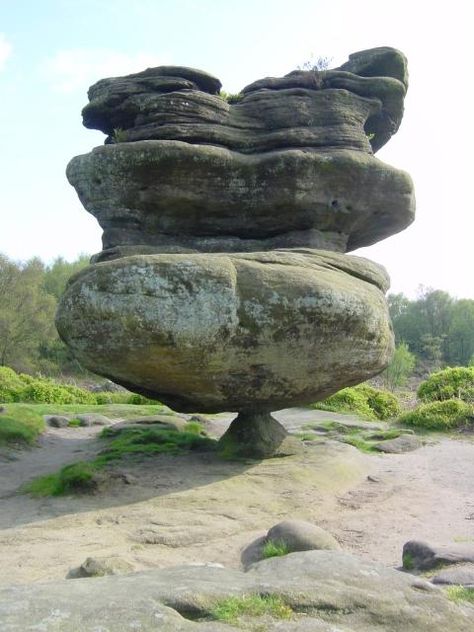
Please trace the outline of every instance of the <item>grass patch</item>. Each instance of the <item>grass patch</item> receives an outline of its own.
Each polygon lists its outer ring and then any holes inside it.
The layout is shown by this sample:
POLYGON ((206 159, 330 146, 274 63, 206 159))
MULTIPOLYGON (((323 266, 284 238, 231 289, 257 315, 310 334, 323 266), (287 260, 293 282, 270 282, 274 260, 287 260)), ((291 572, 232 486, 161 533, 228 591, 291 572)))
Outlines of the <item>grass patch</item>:
POLYGON ((95 462, 100 465, 135 454, 147 455, 166 454, 178 455, 193 450, 213 450, 218 443, 214 440, 200 435, 194 432, 147 428, 125 428, 118 433, 112 429, 104 429, 101 434, 102 438, 114 437, 110 444, 100 452, 95 462))
POLYGON ((444 590, 446 591, 447 598, 456 603, 460 603, 465 602, 469 603, 474 604, 474 588, 470 588, 464 587, 460 585, 450 586, 444 590))
POLYGON ((31 445, 45 428, 44 420, 41 415, 32 407, 23 406, 19 409, 17 404, 8 404, 6 413, 0 414, 0 445, 15 444, 31 445))
POLYGON ((413 555, 409 552, 407 552, 403 554, 402 559, 402 565, 404 570, 410 571, 414 569, 415 568, 415 564, 413 555))
POLYGON ((36 497, 55 496, 71 493, 83 493, 93 491, 97 486, 96 480, 95 476, 98 468, 93 462, 86 462, 82 461, 63 467, 59 472, 39 477, 24 485, 22 489, 36 497))
POLYGON ((235 596, 221 600, 215 604, 210 613, 212 619, 225 622, 230 624, 237 623, 240 618, 244 616, 249 617, 261 617, 265 615, 278 619, 289 619, 293 615, 293 611, 279 596, 273 595, 244 595, 239 597, 235 596))
POLYGON ((347 435, 341 438, 341 441, 352 446, 357 448, 362 452, 369 453, 373 453, 377 451, 374 448, 374 444, 368 441, 361 436, 353 434, 355 435, 347 435))
POLYGON ((82 425, 80 420, 76 418, 69 420, 68 425, 68 427, 79 427, 82 425))
POLYGON ((203 426, 199 422, 195 421, 189 421, 191 422, 187 422, 184 426, 184 431, 193 434, 204 436, 208 435, 207 434, 203 426))
POLYGON ((262 550, 262 555, 263 559, 268 559, 268 558, 284 556, 291 552, 286 542, 279 540, 270 540, 266 542, 262 550))
POLYGON ((23 491, 36 496, 55 496, 74 493, 81 493, 93 491, 97 488, 97 473, 109 463, 134 455, 147 456, 162 454, 180 455, 193 450, 214 450, 217 444, 215 440, 190 432, 181 432, 174 430, 168 430, 148 428, 125 428, 118 432, 107 428, 102 431, 100 436, 111 441, 98 455, 94 460, 87 462, 80 462, 66 466, 57 472, 36 478, 23 487, 23 491))

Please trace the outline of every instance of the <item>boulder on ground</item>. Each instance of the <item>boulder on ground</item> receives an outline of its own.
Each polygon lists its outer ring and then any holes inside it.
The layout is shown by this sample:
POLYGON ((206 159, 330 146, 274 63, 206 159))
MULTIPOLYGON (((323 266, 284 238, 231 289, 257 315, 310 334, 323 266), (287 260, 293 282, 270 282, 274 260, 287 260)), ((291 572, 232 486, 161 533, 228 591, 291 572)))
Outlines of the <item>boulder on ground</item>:
POLYGON ((375 450, 386 453, 400 454, 418 449, 423 445, 421 441, 417 436, 410 434, 403 434, 396 438, 380 442, 373 446, 375 450))
POLYGON ((474 546, 453 544, 447 546, 437 547, 433 546, 421 541, 411 540, 404 544, 402 557, 405 570, 423 571, 465 562, 470 563, 474 563, 474 546))
POLYGON ((44 418, 47 424, 52 427, 59 428, 63 428, 68 426, 70 420, 69 417, 58 415, 45 415, 44 418))
POLYGON ((134 567, 128 562, 117 556, 111 556, 107 557, 88 557, 77 569, 73 569, 68 575, 69 579, 74 578, 97 577, 101 577, 107 575, 116 575, 129 573, 133 571, 134 567))

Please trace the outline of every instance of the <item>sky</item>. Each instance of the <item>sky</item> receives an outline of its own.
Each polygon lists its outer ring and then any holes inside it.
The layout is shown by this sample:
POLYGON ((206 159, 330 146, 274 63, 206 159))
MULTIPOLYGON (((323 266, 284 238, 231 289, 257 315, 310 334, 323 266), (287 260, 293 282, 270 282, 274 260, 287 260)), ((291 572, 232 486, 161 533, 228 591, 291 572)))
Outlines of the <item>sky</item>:
POLYGON ((123 75, 161 64, 192 66, 218 76, 227 92, 236 93, 248 83, 266 76, 282 76, 312 58, 329 57, 333 68, 343 63, 351 52, 379 46, 391 46, 402 50, 409 59, 410 85, 405 102, 405 116, 399 131, 376 157, 410 173, 414 181, 417 200, 417 219, 406 231, 355 253, 385 265, 393 281, 391 290, 415 298, 421 287, 445 290, 457 298, 474 298, 474 207, 472 194, 474 131, 472 122, 474 42, 468 1, 437 2, 349 0, 130 0, 0 0, 0 252, 18 261, 37 256, 48 262, 59 256, 73 261, 80 253, 92 254, 101 250, 101 230, 95 219, 84 210, 65 177, 65 167, 71 158, 104 143, 104 134, 83 128, 80 113, 87 100, 87 87, 103 77, 123 75))

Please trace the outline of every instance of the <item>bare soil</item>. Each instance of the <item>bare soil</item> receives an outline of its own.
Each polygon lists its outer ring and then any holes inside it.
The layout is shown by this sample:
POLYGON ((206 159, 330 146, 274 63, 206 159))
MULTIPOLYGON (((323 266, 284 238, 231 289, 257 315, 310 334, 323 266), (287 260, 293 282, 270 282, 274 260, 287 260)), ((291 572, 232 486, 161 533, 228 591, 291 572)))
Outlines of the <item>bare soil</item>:
MULTIPOLYGON (((329 530, 346 550, 393 567, 400 565, 402 545, 409 539, 423 539, 431 543, 474 542, 474 441, 469 437, 430 437, 423 448, 407 454, 366 455, 347 445, 331 441, 306 446, 304 455, 256 462, 225 462, 208 453, 176 457, 164 456, 124 462, 112 470, 107 482, 97 494, 37 499, 19 492, 20 486, 31 478, 57 470, 63 465, 94 456, 99 448, 98 428, 49 429, 32 450, 0 452, 0 585, 60 579, 90 556, 119 556, 132 564, 136 570, 190 563, 218 563, 238 568, 241 549, 280 520, 291 517, 308 520, 329 530)), ((298 430, 310 421, 351 418, 320 411, 290 409, 274 414, 290 431, 298 430)), ((233 415, 223 415, 209 424, 211 434, 220 435, 233 415)))

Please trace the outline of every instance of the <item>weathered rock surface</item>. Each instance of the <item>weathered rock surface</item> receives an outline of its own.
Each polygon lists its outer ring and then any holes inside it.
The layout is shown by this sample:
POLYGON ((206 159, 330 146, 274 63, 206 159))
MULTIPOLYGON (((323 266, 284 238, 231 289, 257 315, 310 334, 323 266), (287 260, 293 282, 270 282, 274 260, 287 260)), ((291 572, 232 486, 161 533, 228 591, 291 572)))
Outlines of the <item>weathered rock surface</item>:
POLYGON ((59 428, 63 428, 68 426, 69 422, 69 417, 64 416, 60 415, 45 415, 44 418, 47 424, 52 427, 59 428))
MULTIPOLYGON (((133 628, 147 632, 158 628, 165 632, 195 630, 233 630, 230 625, 209 621, 213 606, 225 597, 258 594, 279 595, 294 611, 292 619, 278 622, 267 618, 265 625, 267 630, 312 630, 354 632, 381 630, 385 632, 469 632, 472 628, 472 607, 461 608, 448 601, 441 590, 418 578, 363 561, 338 551, 311 551, 268 560, 256 564, 247 573, 209 566, 184 566, 122 576, 113 576, 6 588, 0 591, 0 618, 6 632, 27 632, 41 628, 58 632, 84 631, 121 632, 133 628)), ((249 619, 247 623, 254 624, 258 621, 249 619)))
POLYGON ((453 544, 446 546, 436 547, 420 541, 412 540, 403 545, 403 561, 404 567, 408 570, 424 571, 454 564, 465 563, 474 563, 474 546, 463 544, 453 544))
POLYGON ((133 571, 133 566, 125 560, 117 556, 110 556, 108 557, 89 557, 76 569, 71 570, 67 577, 68 579, 92 577, 102 577, 108 575, 119 575, 129 573, 133 571))
POLYGON ((290 247, 306 247, 344 251, 368 245, 404 229, 414 218, 413 185, 408 175, 374 158, 372 149, 378 149, 398 130, 403 114, 403 101, 407 86, 406 58, 396 49, 380 48, 354 54, 340 69, 323 71, 294 71, 285 77, 261 79, 244 88, 238 103, 228 103, 217 95, 221 82, 204 72, 182 67, 157 67, 132 75, 101 80, 89 90, 90 104, 83 109, 84 124, 112 135, 108 140, 111 144, 71 160, 66 173, 86 209, 96 217, 104 230, 103 245, 106 250, 127 247, 155 248, 155 252, 197 251, 208 252, 248 252, 290 247))
POLYGON ((339 550, 340 546, 336 539, 328 532, 320 527, 306 521, 287 519, 275 525, 268 531, 266 535, 258 538, 251 543, 242 551, 241 558, 242 565, 246 570, 252 565, 264 559, 263 551, 266 544, 270 542, 277 544, 283 544, 289 553, 313 550, 339 550))
POLYGON ((210 144, 193 145, 172 139, 164 141, 145 141, 96 147, 91 153, 76 157, 69 164, 67 174, 85 208, 95 216, 104 230, 103 243, 105 249, 121 246, 138 246, 153 247, 163 252, 178 248, 190 251, 254 251, 293 247, 307 247, 340 251, 351 250, 374 243, 402 230, 414 219, 413 184, 407 174, 384 163, 367 153, 340 148, 322 152, 292 149, 249 156, 210 144))
POLYGON ((374 445, 374 449, 386 453, 399 454, 415 450, 422 447, 422 442, 417 436, 410 434, 402 434, 402 435, 393 439, 382 441, 374 445))
POLYGON ((467 588, 474 588, 474 561, 473 563, 456 565, 455 567, 443 570, 430 579, 433 584, 446 585, 452 585, 463 586, 467 588))
POLYGON ((360 258, 308 250, 252 254, 212 255, 161 255, 128 257, 91 266, 75 277, 62 298, 57 317, 58 331, 83 365, 131 389, 154 397, 180 411, 273 410, 326 397, 344 386, 362 381, 381 371, 390 359, 393 343, 384 294, 388 282, 382 268, 360 258))

